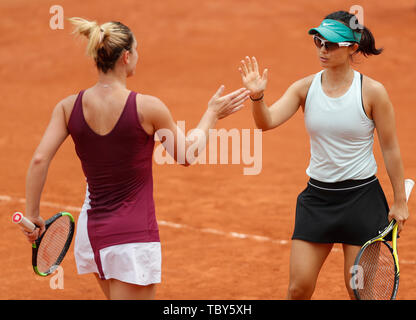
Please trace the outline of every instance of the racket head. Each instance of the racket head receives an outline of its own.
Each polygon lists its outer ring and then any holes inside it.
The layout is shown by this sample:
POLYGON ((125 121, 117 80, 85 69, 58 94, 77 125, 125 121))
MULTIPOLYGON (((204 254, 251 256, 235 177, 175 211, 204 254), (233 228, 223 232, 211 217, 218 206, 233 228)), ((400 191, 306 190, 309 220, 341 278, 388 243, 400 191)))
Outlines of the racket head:
MULTIPOLYGON (((352 277, 350 284, 356 299, 361 300, 369 299, 376 300, 388 299, 393 300, 396 298, 399 282, 400 273, 397 250, 397 234, 398 226, 394 218, 385 230, 380 234, 363 245, 358 254, 351 270, 352 277), (377 275, 374 271, 379 265, 379 261, 381 265, 385 265, 385 268, 380 268, 381 280, 378 280, 375 287, 371 289, 371 284, 368 280, 374 279, 377 275), (384 238, 392 231, 392 247, 384 238), (354 282, 358 276, 358 282, 363 281, 359 286, 354 282), (365 282, 367 278, 367 288, 365 282), (383 273, 385 278, 383 281, 383 273), (380 292, 375 290, 381 290, 381 294, 380 292), (371 256, 373 260, 371 261, 371 256)), ((408 201, 415 183, 412 179, 405 179, 405 185, 406 201, 408 201)))
POLYGON ((383 239, 378 239, 363 246, 358 254, 354 263, 353 271, 358 279, 359 284, 352 287, 356 300, 394 300, 397 294, 399 281, 399 272, 398 263, 393 249, 388 242, 383 239))
POLYGON ((32 244, 32 266, 35 273, 41 276, 47 276, 54 272, 63 260, 71 244, 73 238, 75 226, 74 219, 70 213, 66 212, 60 212, 49 219, 45 221, 45 232, 32 244))

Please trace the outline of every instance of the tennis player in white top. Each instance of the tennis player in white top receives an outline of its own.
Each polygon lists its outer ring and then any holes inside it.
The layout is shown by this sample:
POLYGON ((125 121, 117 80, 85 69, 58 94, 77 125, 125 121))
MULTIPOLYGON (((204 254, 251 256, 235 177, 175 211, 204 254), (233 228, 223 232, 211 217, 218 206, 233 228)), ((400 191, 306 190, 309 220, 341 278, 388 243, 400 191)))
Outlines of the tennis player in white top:
POLYGON ((240 71, 244 85, 251 93, 253 117, 258 128, 268 130, 278 127, 293 116, 300 107, 304 112, 305 124, 310 136, 311 156, 307 174, 310 178, 307 188, 298 196, 295 229, 292 239, 290 266, 290 279, 287 299, 311 299, 319 272, 334 243, 342 243, 344 254, 344 275, 346 287, 351 298, 353 294, 349 285, 350 275, 349 271, 362 242, 386 223, 393 218, 398 222, 400 232, 408 216, 404 185, 404 171, 396 131, 394 110, 384 85, 354 70, 351 65, 354 56, 360 53, 365 56, 381 54, 382 50, 376 48, 373 35, 365 26, 352 30, 349 22, 356 16, 344 11, 337 11, 326 16, 320 26, 309 30, 317 49, 317 54, 323 70, 292 83, 280 99, 269 106, 263 101, 268 77, 267 69, 260 75, 257 59, 247 57, 241 63, 240 71), (375 175, 377 168, 373 153, 374 128, 377 132, 386 168, 394 194, 394 203, 388 208, 383 192, 375 175))

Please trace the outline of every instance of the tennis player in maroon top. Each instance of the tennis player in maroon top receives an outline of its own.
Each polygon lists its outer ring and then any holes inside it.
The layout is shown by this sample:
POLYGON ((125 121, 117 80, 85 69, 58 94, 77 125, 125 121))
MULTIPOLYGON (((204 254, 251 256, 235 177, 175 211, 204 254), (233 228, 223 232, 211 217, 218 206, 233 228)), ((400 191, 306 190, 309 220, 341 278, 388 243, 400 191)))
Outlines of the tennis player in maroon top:
MULTIPOLYGON (((44 222, 39 215, 40 200, 50 162, 65 139, 71 135, 87 181, 87 187, 85 201, 78 219, 75 243, 75 255, 78 273, 94 273, 107 299, 153 299, 155 295, 155 285, 161 281, 161 249, 153 196, 152 159, 155 133, 160 129, 170 130, 175 138, 174 150, 166 150, 178 161, 177 154, 187 154, 187 150, 196 143, 206 145, 209 129, 214 128, 217 121, 239 110, 250 93, 245 87, 223 96, 224 85, 213 95, 197 127, 197 131, 204 134, 185 136, 177 126, 168 109, 158 98, 137 93, 126 88, 126 78, 134 75, 138 59, 137 42, 131 30, 121 22, 109 22, 101 25, 81 18, 70 18, 70 22, 75 26, 74 33, 88 37, 87 54, 94 59, 98 72, 98 81, 94 86, 61 100, 54 109, 50 122, 30 164, 26 185, 26 216, 43 230, 44 222), (182 136, 185 143, 179 141, 182 136)), ((34 241, 40 233, 38 228, 34 233, 26 233, 29 240, 34 241)), ((191 164, 185 159, 184 166, 191 164)))

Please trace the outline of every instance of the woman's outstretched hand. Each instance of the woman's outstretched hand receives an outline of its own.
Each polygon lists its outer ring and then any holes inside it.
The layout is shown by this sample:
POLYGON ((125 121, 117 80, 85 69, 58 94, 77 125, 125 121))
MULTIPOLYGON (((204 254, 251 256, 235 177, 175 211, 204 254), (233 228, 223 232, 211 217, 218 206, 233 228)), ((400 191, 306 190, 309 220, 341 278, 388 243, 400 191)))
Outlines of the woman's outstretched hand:
POLYGON ((260 76, 259 71, 257 60, 254 56, 250 59, 247 55, 246 59, 241 61, 241 65, 239 68, 244 86, 251 92, 250 95, 253 99, 257 99, 262 96, 267 84, 267 77, 268 71, 266 68, 263 72, 262 76, 260 76))
POLYGON ((249 98, 250 91, 244 88, 241 88, 221 97, 224 91, 224 85, 221 85, 217 92, 213 96, 210 100, 208 104, 208 109, 216 114, 218 119, 222 119, 235 112, 239 110, 243 107, 243 103, 249 98))

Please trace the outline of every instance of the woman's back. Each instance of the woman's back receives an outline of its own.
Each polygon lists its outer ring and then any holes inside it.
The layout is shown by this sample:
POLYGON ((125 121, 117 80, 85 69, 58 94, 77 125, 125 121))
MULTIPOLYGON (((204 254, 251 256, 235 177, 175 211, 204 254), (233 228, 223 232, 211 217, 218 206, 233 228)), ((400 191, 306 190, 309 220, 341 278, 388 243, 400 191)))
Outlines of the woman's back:
POLYGON ((93 224, 98 242, 96 247, 101 247, 105 244, 135 241, 158 241, 157 223, 155 217, 153 195, 152 158, 154 143, 154 138, 146 133, 141 126, 137 112, 136 93, 131 90, 123 100, 122 94, 102 96, 93 93, 92 89, 80 91, 77 97, 68 122, 68 130, 74 142, 77 154, 80 159, 84 173, 87 179, 91 209, 87 210, 93 224))
POLYGON ((123 111, 131 91, 125 88, 121 89, 114 89, 109 86, 111 85, 97 85, 86 90, 82 100, 82 106, 84 117, 89 127, 96 133, 103 136, 108 134, 116 125, 123 111))

